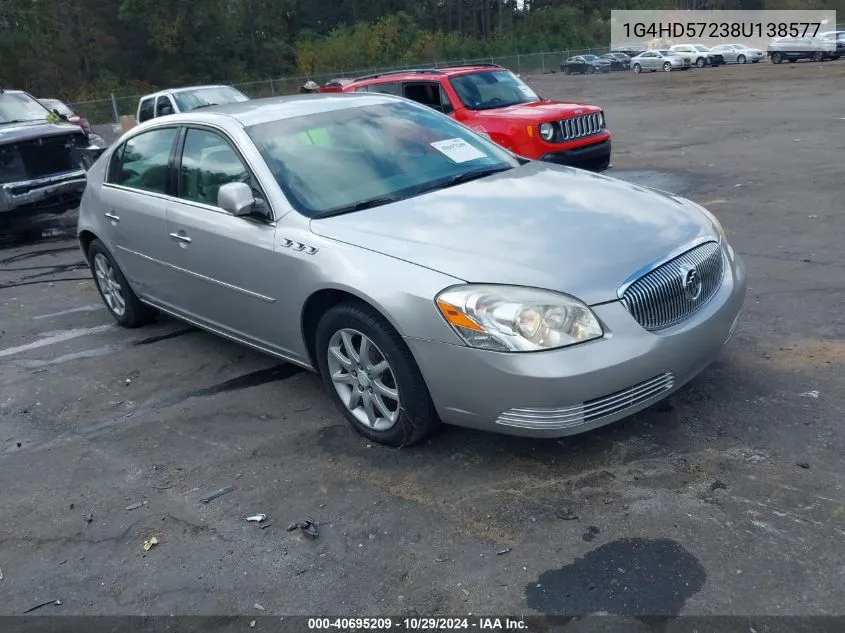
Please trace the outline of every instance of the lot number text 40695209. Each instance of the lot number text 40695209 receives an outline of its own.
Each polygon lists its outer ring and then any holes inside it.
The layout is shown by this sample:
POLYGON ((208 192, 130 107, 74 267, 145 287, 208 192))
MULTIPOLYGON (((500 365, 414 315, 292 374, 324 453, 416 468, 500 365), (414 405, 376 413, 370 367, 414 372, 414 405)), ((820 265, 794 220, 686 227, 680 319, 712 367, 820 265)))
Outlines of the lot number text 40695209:
POLYGON ((327 630, 348 632, 359 631, 387 631, 395 629, 410 631, 425 631, 436 632, 452 630, 527 630, 527 624, 523 619, 509 618, 483 617, 472 618, 462 617, 451 618, 441 617, 412 617, 405 618, 308 618, 308 630, 327 630))

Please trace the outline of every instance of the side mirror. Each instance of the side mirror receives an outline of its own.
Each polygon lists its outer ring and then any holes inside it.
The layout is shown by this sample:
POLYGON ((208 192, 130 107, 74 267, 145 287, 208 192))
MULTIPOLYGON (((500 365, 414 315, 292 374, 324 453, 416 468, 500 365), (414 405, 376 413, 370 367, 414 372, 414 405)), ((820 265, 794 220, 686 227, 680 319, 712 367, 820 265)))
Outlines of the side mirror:
POLYGON ((235 182, 222 185, 218 191, 218 206, 225 211, 231 213, 235 216, 245 216, 251 213, 256 203, 251 187, 247 184, 242 182, 235 182))
POLYGON ((61 113, 56 108, 52 109, 52 113, 58 117, 59 119, 67 121, 68 117, 65 115, 61 113))

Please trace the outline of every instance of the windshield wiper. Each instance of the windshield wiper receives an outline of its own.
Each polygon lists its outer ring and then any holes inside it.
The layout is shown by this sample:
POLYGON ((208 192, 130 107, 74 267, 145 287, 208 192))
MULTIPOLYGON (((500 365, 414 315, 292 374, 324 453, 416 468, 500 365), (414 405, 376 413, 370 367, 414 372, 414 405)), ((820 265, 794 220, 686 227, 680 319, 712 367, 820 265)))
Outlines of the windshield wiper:
POLYGON ((316 216, 320 219, 344 214, 371 208, 397 201, 399 198, 396 196, 380 196, 335 208, 316 216))
POLYGON ((451 186, 468 182, 475 180, 497 173, 511 169, 509 166, 500 166, 496 167, 488 167, 461 173, 450 177, 444 181, 441 181, 440 188, 444 186, 451 186))
POLYGON ((204 103, 206 104, 199 105, 194 107, 193 110, 199 109, 201 108, 219 105, 220 104, 214 103, 204 103))
POLYGON ((28 122, 45 121, 48 119, 17 119, 0 121, 0 124, 14 124, 28 122))

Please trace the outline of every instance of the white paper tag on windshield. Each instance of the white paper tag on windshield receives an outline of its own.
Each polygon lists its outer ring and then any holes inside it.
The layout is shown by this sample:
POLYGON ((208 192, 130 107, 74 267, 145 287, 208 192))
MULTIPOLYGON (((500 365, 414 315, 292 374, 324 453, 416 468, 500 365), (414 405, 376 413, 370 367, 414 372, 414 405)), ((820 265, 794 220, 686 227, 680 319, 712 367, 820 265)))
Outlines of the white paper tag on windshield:
POLYGON ((482 158, 487 158, 485 154, 462 139, 457 138, 440 141, 430 143, 430 145, 445 155, 455 163, 462 163, 482 158))

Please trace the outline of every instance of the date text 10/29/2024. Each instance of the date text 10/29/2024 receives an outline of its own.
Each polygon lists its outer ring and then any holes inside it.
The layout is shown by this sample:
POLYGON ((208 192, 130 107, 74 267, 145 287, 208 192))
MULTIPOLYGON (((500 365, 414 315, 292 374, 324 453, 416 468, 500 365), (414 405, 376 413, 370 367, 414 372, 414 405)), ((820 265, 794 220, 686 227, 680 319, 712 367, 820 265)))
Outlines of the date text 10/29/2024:
POLYGON ((528 631, 528 625, 526 621, 519 618, 477 617, 473 618, 463 617, 450 618, 432 617, 412 617, 408 618, 308 618, 308 629, 314 631, 318 630, 351 632, 366 631, 386 631, 395 630, 435 632, 457 630, 501 630, 528 631))

